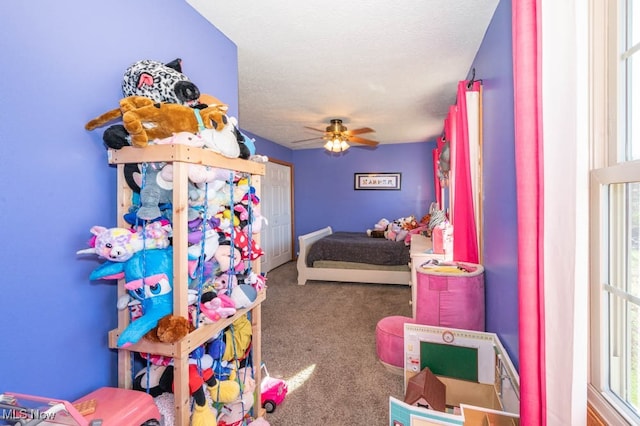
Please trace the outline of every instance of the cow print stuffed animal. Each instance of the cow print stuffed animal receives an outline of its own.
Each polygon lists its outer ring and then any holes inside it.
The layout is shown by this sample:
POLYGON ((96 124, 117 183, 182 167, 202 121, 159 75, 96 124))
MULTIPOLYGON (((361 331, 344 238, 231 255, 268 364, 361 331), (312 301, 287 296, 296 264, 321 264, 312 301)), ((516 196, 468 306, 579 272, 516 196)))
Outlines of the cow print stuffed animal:
MULTIPOLYGON (((151 99, 157 103, 179 104, 188 106, 201 108, 206 106, 199 103, 200 93, 199 88, 182 73, 181 59, 178 58, 165 64, 161 62, 147 59, 138 61, 129 66, 124 73, 122 83, 122 90, 124 97, 135 96, 143 96, 151 99)), ((107 148, 118 149, 131 144, 129 134, 123 125, 117 124, 106 129, 103 135, 103 142, 107 148)))
POLYGON ((124 97, 133 96, 145 96, 159 103, 168 103, 194 106, 199 103, 200 92, 197 86, 182 73, 181 60, 179 58, 166 64, 152 60, 142 60, 134 63, 126 69, 123 77, 122 90, 124 97))

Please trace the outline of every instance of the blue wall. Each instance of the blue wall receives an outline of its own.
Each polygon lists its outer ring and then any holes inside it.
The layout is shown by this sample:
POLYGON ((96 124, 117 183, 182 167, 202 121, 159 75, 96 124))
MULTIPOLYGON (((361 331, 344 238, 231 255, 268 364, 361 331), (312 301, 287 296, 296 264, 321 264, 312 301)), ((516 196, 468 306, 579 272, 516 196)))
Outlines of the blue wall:
POLYGON ((518 238, 516 208, 514 128, 514 107, 511 0, 501 0, 473 64, 476 70, 476 77, 483 80, 483 201, 484 235, 483 242, 486 289, 486 326, 488 331, 498 334, 517 369, 519 364, 518 345, 518 319, 517 242, 518 238))
POLYGON ((257 154, 264 155, 270 158, 275 159, 289 163, 293 162, 292 155, 293 151, 290 149, 277 144, 269 140, 263 138, 250 132, 243 130, 242 132, 247 136, 255 140, 256 152, 257 154))
POLYGON ((255 139, 256 152, 294 165, 295 237, 315 230, 330 225, 336 231, 365 231, 383 217, 390 220, 415 214, 418 219, 428 212, 430 203, 435 201, 434 188, 432 151, 435 147, 435 142, 425 142, 381 145, 374 149, 363 147, 353 147, 341 154, 332 154, 322 149, 299 150, 293 151, 247 131, 243 131, 246 135, 255 139), (401 190, 354 190, 354 172, 401 172, 401 190))
POLYGON ((86 247, 92 225, 116 226, 115 169, 108 166, 100 131, 86 132, 83 127, 88 120, 115 107, 122 96, 120 81, 127 66, 140 59, 171 60, 182 57, 184 73, 205 93, 209 93, 228 103, 231 115, 238 115, 237 49, 235 45, 184 2, 169 0, 115 0, 100 6, 81 0, 63 0, 36 3, 0 2, 0 67, 3 80, 0 108, 0 181, 3 185, 0 200, 0 223, 3 239, 0 269, 2 294, 0 309, 3 321, 0 357, 0 391, 22 392, 74 399, 103 385, 116 385, 116 352, 107 348, 107 332, 116 326, 116 290, 113 282, 89 282, 89 274, 99 263, 96 259, 77 257, 76 251, 86 247))
POLYGON ((411 215, 420 218, 428 212, 430 203, 435 201, 434 188, 432 151, 435 147, 435 142, 381 145, 374 149, 354 147, 341 154, 332 154, 323 149, 299 150, 292 152, 295 166, 295 229, 298 236, 329 225, 336 231, 366 231, 382 218, 391 220, 411 215), (364 172, 402 172, 401 190, 354 190, 354 174, 364 172))

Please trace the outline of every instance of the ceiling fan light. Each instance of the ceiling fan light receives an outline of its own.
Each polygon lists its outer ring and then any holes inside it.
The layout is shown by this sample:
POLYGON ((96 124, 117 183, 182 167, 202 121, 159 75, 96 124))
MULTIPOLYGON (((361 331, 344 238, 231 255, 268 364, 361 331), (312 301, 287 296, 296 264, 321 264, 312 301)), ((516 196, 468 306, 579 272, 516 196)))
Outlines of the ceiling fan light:
POLYGON ((339 153, 340 152, 346 151, 349 147, 349 146, 346 142, 338 138, 335 138, 335 139, 327 141, 324 147, 327 151, 339 153))

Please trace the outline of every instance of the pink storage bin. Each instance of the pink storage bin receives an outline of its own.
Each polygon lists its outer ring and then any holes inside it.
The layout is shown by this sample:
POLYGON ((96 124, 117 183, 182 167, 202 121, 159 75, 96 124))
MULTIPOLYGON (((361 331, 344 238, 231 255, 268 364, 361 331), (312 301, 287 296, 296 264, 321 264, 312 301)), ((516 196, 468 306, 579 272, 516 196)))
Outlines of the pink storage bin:
POLYGON ((377 355, 381 363, 394 373, 399 374, 403 374, 404 364, 404 323, 415 323, 413 318, 402 316, 390 316, 382 319, 377 323, 376 330, 376 347, 377 355))
POLYGON ((436 268, 421 268, 417 268, 416 313, 415 323, 421 324, 479 331, 485 331, 485 309, 484 270, 481 265, 459 262, 454 262, 464 268, 467 272, 456 273, 438 272, 436 268))

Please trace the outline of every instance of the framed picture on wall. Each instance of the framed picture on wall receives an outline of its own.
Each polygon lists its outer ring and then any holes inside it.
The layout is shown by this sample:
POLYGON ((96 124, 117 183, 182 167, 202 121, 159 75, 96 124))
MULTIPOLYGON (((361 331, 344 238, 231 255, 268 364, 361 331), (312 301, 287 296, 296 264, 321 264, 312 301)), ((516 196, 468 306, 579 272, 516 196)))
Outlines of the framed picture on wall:
POLYGON ((401 173, 354 173, 354 190, 401 190, 401 173))

